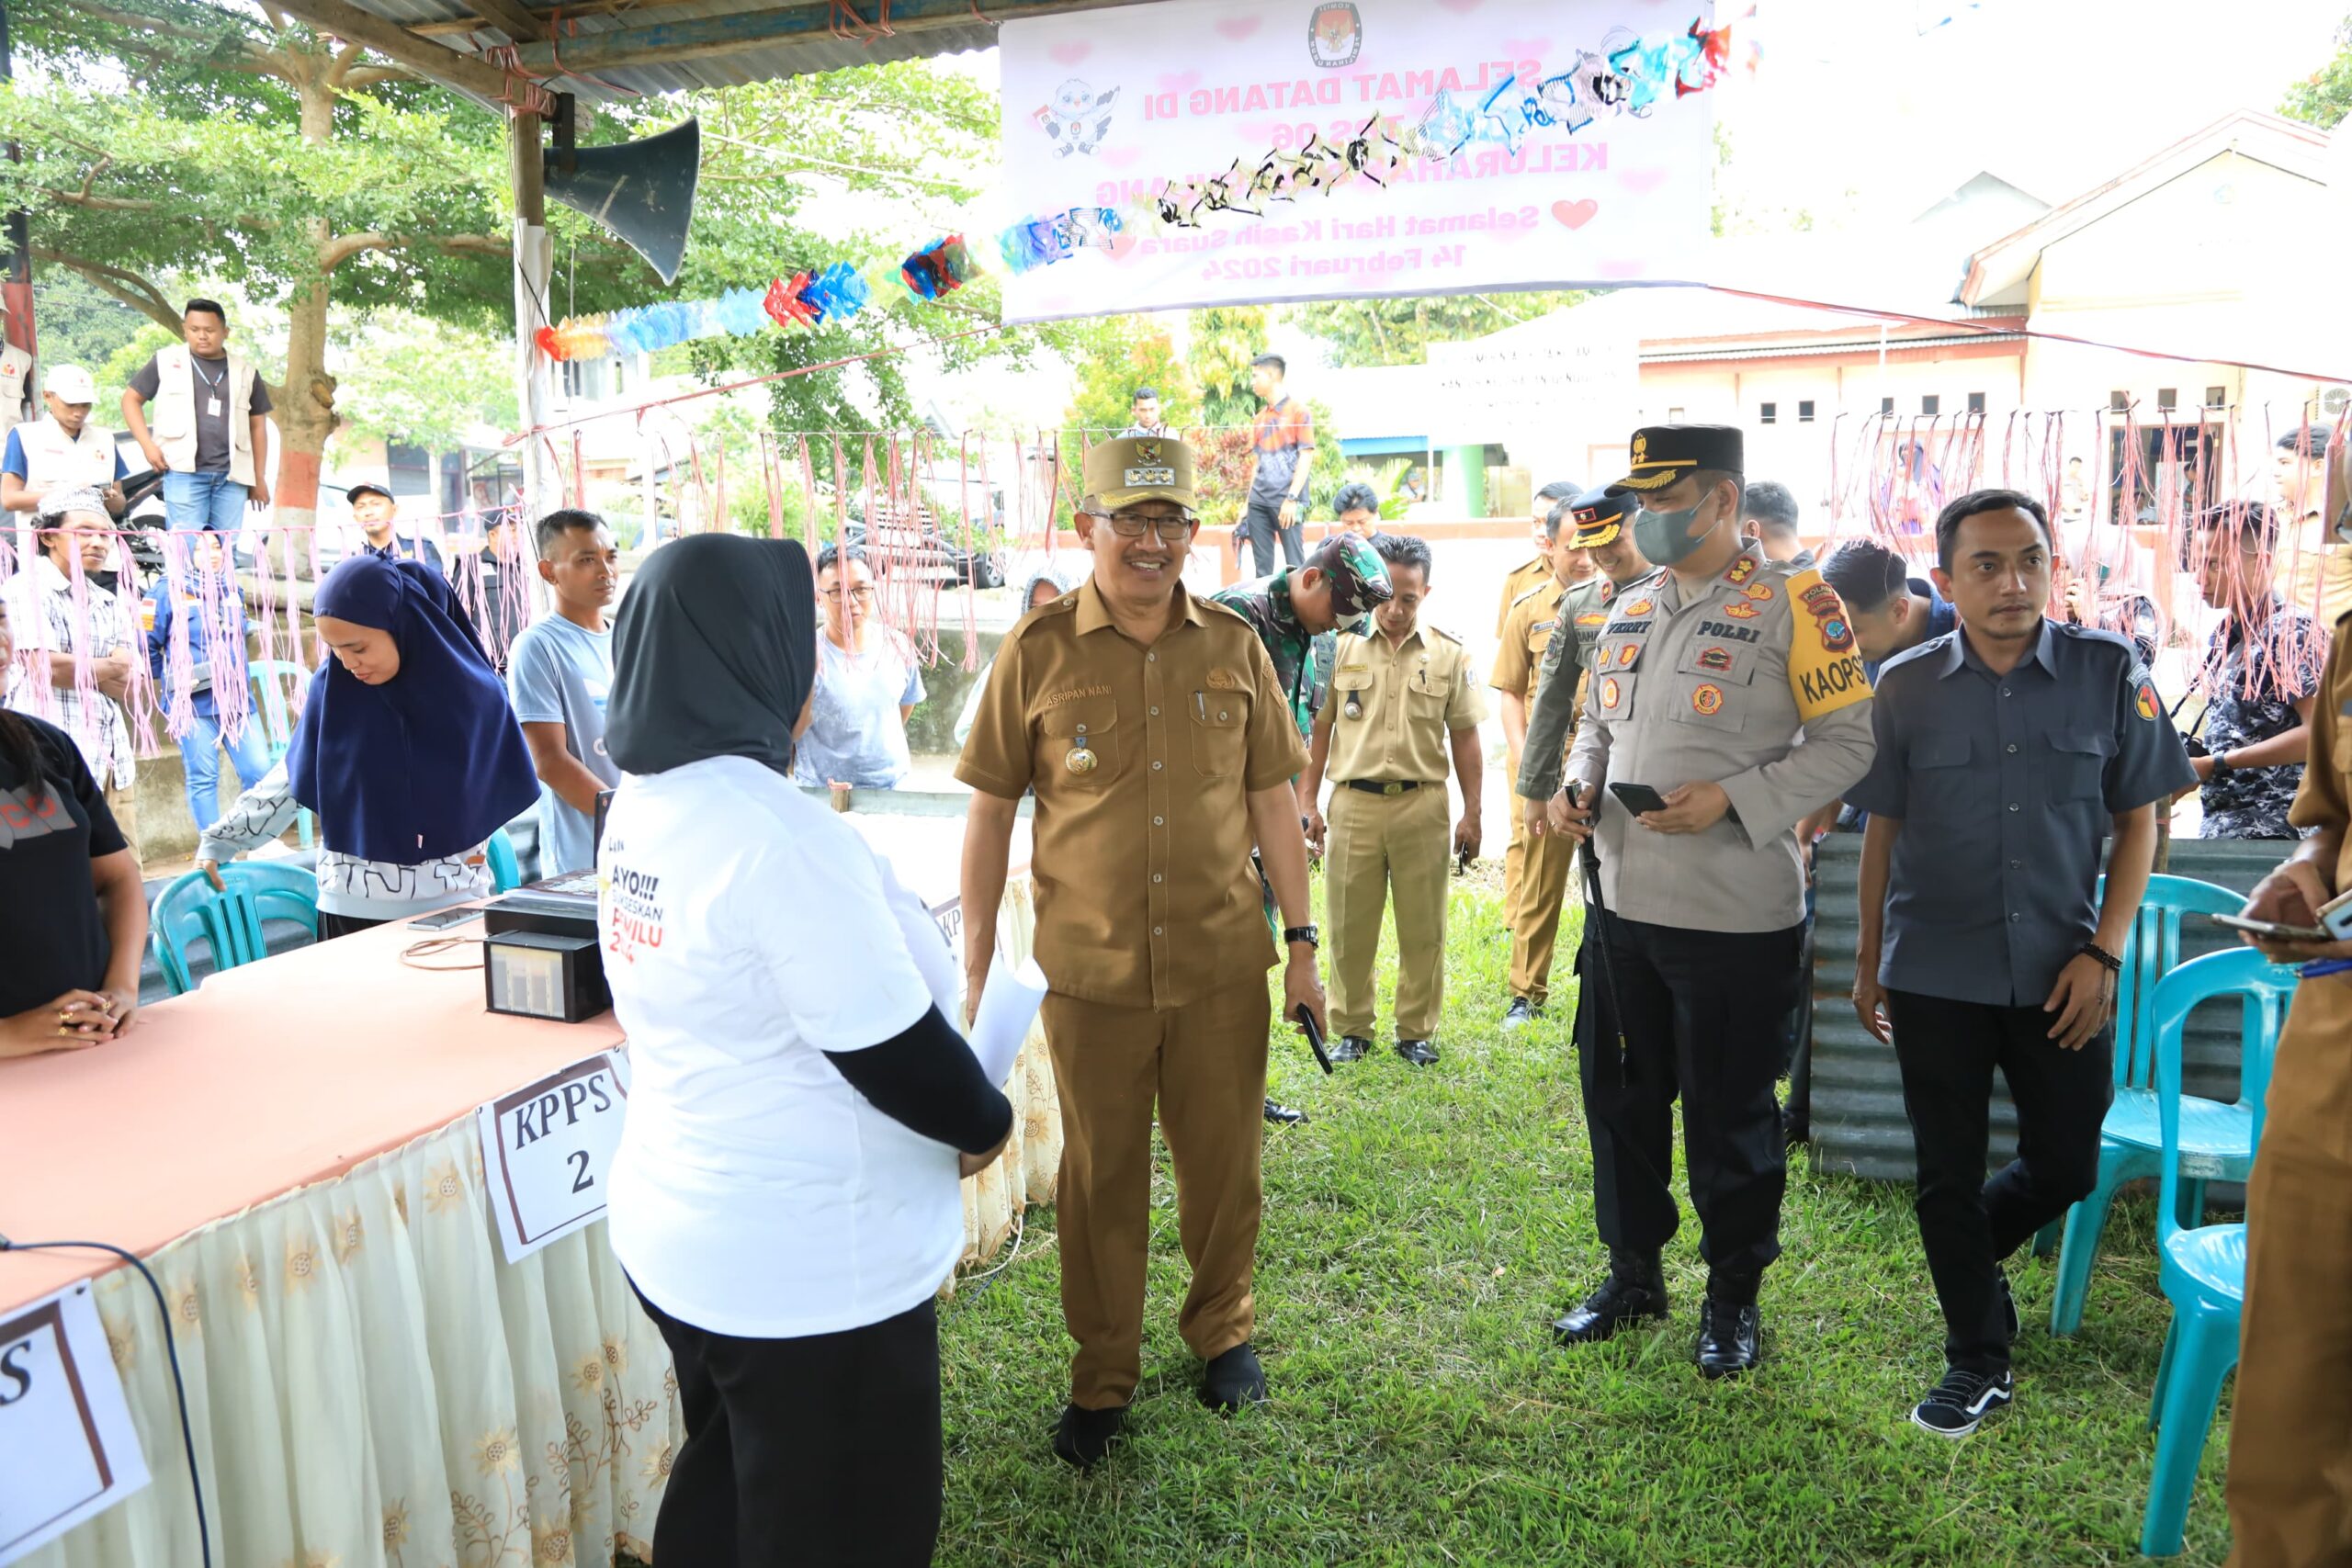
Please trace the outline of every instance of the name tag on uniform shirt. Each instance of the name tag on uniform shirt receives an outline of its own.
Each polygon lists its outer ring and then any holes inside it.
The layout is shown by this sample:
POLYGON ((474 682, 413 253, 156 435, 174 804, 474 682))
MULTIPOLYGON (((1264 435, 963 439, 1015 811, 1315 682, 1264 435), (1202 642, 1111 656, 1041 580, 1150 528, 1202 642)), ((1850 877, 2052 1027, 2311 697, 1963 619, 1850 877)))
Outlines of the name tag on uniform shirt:
POLYGON ((485 1157, 486 1182, 507 1263, 511 1264, 605 1216, 606 1182, 624 1127, 627 1098, 626 1054, 615 1050, 594 1055, 481 1107, 476 1113, 485 1157))

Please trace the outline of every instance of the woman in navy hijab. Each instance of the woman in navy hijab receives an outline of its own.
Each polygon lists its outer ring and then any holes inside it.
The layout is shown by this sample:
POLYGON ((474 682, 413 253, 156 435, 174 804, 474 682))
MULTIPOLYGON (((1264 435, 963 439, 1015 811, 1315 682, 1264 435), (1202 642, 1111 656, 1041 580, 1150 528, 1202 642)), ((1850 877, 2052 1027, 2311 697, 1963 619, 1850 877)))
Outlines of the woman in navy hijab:
POLYGON ((315 672, 288 755, 201 836, 198 867, 213 875, 219 862, 281 834, 300 807, 312 810, 320 823, 319 901, 322 939, 484 896, 492 889, 481 848, 493 831, 536 804, 539 786, 504 688, 442 576, 422 563, 362 554, 340 563, 320 586, 314 607, 317 630, 332 657, 315 672))

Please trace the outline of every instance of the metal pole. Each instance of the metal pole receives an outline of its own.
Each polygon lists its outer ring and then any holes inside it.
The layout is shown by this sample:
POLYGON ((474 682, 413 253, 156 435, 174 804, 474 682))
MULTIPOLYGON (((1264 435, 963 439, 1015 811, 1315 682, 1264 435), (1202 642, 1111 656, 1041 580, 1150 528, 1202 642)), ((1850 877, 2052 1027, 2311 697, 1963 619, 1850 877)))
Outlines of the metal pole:
POLYGON ((540 115, 518 110, 511 116, 511 186, 515 208, 513 232, 515 341, 518 406, 526 436, 520 451, 526 520, 558 505, 551 492, 545 436, 537 433, 546 421, 548 400, 548 364, 537 344, 537 330, 548 325, 548 302, 551 274, 551 245, 546 230, 540 115))
MULTIPOLYGON (((9 211, 5 220, 6 275, 0 281, 0 300, 4 300, 6 313, 6 342, 30 355, 37 353, 31 294, 30 248, 28 213, 19 209, 9 211)), ((0 0, 0 83, 14 80, 6 0, 0 0)), ((28 415, 29 408, 38 402, 29 368, 24 383, 24 404, 6 411, 10 424, 28 415)), ((21 163, 18 146, 11 141, 6 149, 10 163, 21 163)))

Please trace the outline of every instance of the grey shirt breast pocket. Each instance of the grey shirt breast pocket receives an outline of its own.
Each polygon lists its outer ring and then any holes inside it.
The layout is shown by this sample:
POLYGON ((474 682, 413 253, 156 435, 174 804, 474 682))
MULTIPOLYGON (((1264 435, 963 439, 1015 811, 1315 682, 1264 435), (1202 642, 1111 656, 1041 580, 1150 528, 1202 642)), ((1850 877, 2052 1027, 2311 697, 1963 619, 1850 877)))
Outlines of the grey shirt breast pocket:
POLYGON ((1980 814, 1976 808, 1980 799, 1989 801, 1997 790, 1968 767, 1973 750, 1969 735, 1945 732, 1917 736, 1909 741, 1904 753, 1907 780, 1906 822, 1951 827, 1962 826, 1980 814))
POLYGON ((2047 730, 2041 752, 2042 796, 2051 805, 2068 805, 2101 799, 2106 771, 2118 748, 2111 730, 2061 725, 2047 730))
POLYGON ((1676 720, 1713 730, 1735 732, 1744 729, 1749 722, 1757 653, 1754 645, 1729 641, 1712 641, 1702 635, 1685 647, 1676 660, 1668 715, 1676 720))

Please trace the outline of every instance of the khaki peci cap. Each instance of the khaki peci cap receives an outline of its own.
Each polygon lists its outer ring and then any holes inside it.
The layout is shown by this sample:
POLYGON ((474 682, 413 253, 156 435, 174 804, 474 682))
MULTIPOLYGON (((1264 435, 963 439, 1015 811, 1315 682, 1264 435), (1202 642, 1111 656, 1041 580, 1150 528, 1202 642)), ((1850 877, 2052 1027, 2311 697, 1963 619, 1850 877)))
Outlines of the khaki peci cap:
POLYGON ((1631 469, 1625 477, 1605 488, 1611 492, 1659 491, 1701 469, 1744 474, 1744 436, 1739 427, 1710 424, 1669 424, 1640 428, 1631 437, 1631 469))
POLYGON ((1146 500, 1166 500, 1180 506, 1189 514, 1196 511, 1193 455, 1182 439, 1157 437, 1123 437, 1099 443, 1087 453, 1083 463, 1084 488, 1106 513, 1146 500))

